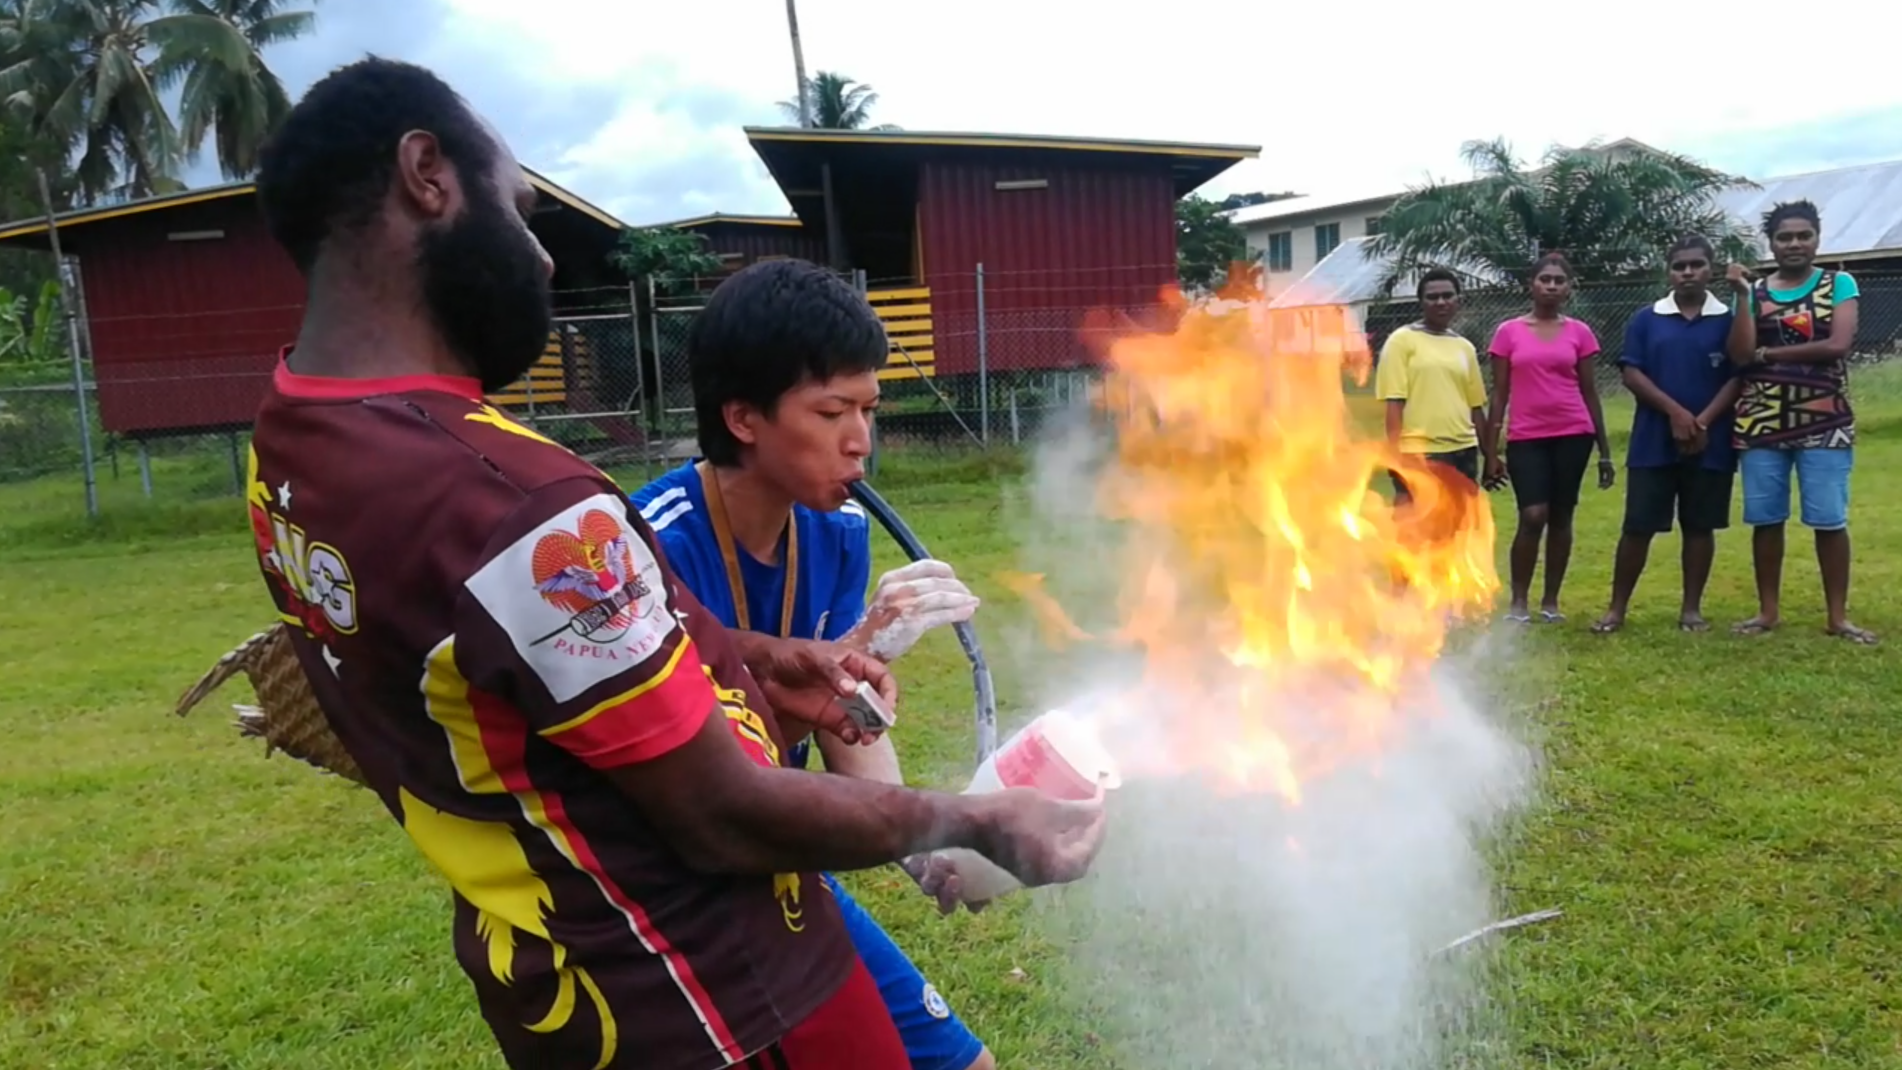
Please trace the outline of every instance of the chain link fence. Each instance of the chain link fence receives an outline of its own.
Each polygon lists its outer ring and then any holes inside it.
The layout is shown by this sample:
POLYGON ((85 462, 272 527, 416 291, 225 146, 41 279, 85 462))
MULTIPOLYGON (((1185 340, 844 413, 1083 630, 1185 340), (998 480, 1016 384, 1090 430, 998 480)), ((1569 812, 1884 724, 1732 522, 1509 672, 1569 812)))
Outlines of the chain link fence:
MULTIPOLYGON (((933 286, 852 278, 884 320, 894 349, 886 371, 872 469, 1007 455, 1033 441, 1047 421, 1085 402, 1111 339, 1127 329, 1167 329, 1171 312, 1159 302, 1156 266, 1093 272, 989 272, 974 264, 970 272, 937 277, 933 286)), ((84 502, 89 477, 100 510, 143 500, 175 501, 232 495, 241 485, 249 418, 268 380, 272 352, 295 332, 296 308, 236 309, 198 318, 217 329, 194 335, 192 352, 173 353, 178 316, 165 317, 166 331, 102 322, 90 335, 140 359, 83 366, 85 436, 70 361, 0 365, 0 485, 11 497, 84 502)), ((546 352, 526 377, 491 400, 634 486, 695 455, 697 446, 686 345, 689 329, 717 279, 689 279, 558 296, 559 315, 546 352)), ((1604 392, 1622 391, 1617 365, 1627 319, 1665 294, 1662 284, 1620 282, 1579 285, 1567 309, 1596 333, 1602 348, 1595 369, 1604 392)), ((1887 359, 1902 345, 1902 273, 1857 275, 1861 293, 1856 363, 1887 359)), ((1484 356, 1496 325, 1529 309, 1522 287, 1468 288, 1456 325, 1484 356)), ((1404 295, 1346 306, 1375 353, 1396 327, 1418 319, 1418 303, 1404 295)))

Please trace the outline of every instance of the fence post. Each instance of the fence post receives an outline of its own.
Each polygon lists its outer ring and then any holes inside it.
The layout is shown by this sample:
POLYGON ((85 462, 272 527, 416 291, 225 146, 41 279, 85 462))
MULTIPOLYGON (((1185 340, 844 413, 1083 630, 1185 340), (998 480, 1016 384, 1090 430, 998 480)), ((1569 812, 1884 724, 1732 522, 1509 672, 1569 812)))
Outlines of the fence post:
POLYGON ((80 330, 74 295, 77 273, 62 254, 55 211, 45 170, 37 169, 38 186, 48 225, 48 238, 60 278, 62 306, 67 323, 70 354, 75 392, 75 401, 81 439, 86 503, 89 516, 98 516, 98 498, 95 467, 90 430, 90 418, 85 393, 84 365, 80 344, 80 330))
POLYGON ((980 432, 983 445, 987 448, 991 445, 990 420, 990 399, 988 385, 988 345, 986 320, 985 272, 983 262, 978 262, 975 270, 977 321, 977 359, 980 400, 980 432))
MULTIPOLYGON (((868 427, 869 447, 870 452, 866 460, 866 472, 868 477, 876 478, 878 474, 878 463, 880 454, 877 418, 875 414, 868 427)), ((861 298, 868 298, 869 290, 868 277, 864 269, 854 269, 852 273, 852 285, 861 298)))

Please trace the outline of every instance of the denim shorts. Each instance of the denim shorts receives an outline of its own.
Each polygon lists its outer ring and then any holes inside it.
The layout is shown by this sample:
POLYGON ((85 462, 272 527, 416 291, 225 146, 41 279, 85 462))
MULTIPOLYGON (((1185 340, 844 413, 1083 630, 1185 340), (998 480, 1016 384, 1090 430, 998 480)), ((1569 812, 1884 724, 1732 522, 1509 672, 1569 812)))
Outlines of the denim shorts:
POLYGON ((1805 448, 1791 449, 1755 448, 1742 451, 1739 462, 1743 502, 1743 522, 1752 527, 1787 523, 1791 513, 1791 477, 1794 470, 1800 501, 1801 521, 1806 527, 1824 532, 1847 528, 1853 448, 1805 448))

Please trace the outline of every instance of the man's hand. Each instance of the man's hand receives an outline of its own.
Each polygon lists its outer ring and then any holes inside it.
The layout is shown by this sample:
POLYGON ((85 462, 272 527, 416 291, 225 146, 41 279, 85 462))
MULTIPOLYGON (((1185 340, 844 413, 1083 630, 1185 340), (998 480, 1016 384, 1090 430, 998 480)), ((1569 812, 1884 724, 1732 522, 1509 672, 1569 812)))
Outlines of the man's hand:
POLYGON ((895 678, 880 661, 842 643, 771 638, 753 633, 742 646, 747 665, 779 718, 833 734, 848 744, 870 743, 878 734, 862 732, 836 700, 853 695, 860 681, 870 682, 889 708, 896 708, 898 692, 895 678))
POLYGON ((1487 490, 1497 490, 1508 484, 1508 474, 1503 459, 1495 455, 1485 461, 1481 484, 1487 490))
POLYGON ((1748 294, 1752 285, 1753 279, 1746 265, 1739 263, 1733 263, 1728 266, 1726 277, 1733 292, 1740 296, 1748 294))
POLYGON ((1101 788, 1093 799, 1082 801, 1059 801, 1030 788, 1012 788, 988 796, 995 810, 979 852, 1028 887, 1067 883, 1083 877, 1101 846, 1107 825, 1101 788))
POLYGON ((1673 438, 1682 445, 1695 439, 1701 431, 1696 416, 1681 407, 1674 410, 1670 415, 1670 424, 1673 438))
POLYGON ((927 559, 909 564, 882 575, 875 588, 865 615, 842 641, 887 663, 906 653, 928 630, 970 620, 980 603, 947 563, 927 559))
POLYGON ((935 899, 941 915, 950 916, 961 904, 972 914, 981 913, 989 904, 988 900, 964 901, 961 879, 954 859, 942 853, 913 855, 900 864, 927 896, 935 899))

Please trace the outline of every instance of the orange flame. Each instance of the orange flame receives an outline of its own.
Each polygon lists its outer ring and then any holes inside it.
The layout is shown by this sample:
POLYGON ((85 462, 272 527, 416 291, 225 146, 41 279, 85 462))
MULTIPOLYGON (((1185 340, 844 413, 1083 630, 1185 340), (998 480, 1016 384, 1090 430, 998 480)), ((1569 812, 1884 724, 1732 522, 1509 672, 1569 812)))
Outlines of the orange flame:
MULTIPOLYGON (((1494 528, 1486 498, 1462 477, 1398 453, 1385 442, 1378 403, 1364 396, 1351 405, 1345 383, 1365 384, 1372 363, 1366 342, 1344 308, 1271 310, 1254 295, 1192 304, 1173 292, 1164 296, 1178 317, 1172 332, 1127 333, 1112 343, 1097 406, 1115 432, 1114 458, 1097 485, 1098 512, 1123 532, 1119 625, 1109 641, 1142 651, 1147 694, 1168 696, 1167 745, 1142 754, 1161 774, 1200 771, 1234 787, 1273 790, 1298 803, 1302 784, 1349 756, 1376 753, 1398 716, 1396 700, 1439 657, 1451 620, 1488 608, 1499 585, 1493 563, 1494 528), (1397 511, 1376 488, 1397 470, 1412 491, 1413 505, 1397 511)), ((1027 599, 1051 640, 1087 638, 1032 576, 1012 576, 1008 586, 1027 599)))

